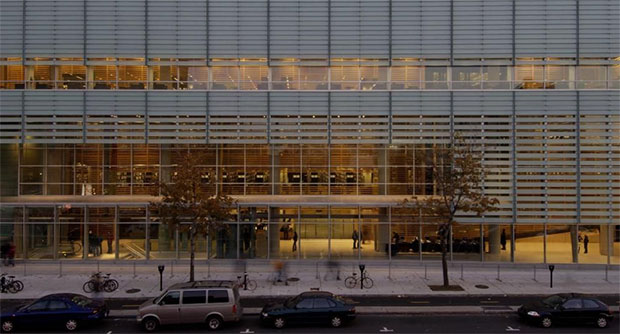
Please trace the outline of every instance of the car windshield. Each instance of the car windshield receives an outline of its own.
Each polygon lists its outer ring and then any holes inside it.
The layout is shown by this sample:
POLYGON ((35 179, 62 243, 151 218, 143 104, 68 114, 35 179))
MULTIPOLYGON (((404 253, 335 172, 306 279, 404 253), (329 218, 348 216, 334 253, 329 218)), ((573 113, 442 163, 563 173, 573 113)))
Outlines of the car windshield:
POLYGON ((154 304, 160 301, 162 297, 163 298, 166 295, 168 291, 164 291, 162 294, 157 297, 153 299, 153 304, 154 304))
POLYGON ((295 306, 299 302, 299 298, 297 297, 293 297, 288 299, 287 299, 284 304, 286 307, 291 308, 295 306))
POLYGON ((565 299, 558 295, 553 295, 543 300, 542 303, 549 306, 556 306, 562 303, 564 300, 565 299))
POLYGON ((81 307, 89 305, 93 302, 92 300, 82 296, 77 295, 73 297, 72 296, 71 301, 81 307))

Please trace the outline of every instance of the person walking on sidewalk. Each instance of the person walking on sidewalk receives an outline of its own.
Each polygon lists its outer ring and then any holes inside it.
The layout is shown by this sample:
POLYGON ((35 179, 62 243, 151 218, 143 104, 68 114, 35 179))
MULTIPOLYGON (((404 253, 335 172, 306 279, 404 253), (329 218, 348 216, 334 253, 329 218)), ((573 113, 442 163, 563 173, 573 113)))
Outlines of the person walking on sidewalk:
POLYGON ((14 260, 16 251, 16 247, 13 241, 12 240, 9 244, 8 253, 8 264, 6 264, 14 267, 15 265, 15 264, 14 260))
POLYGON ((584 244, 584 253, 587 254, 588 252, 589 237, 588 236, 584 234, 583 242, 584 244))
POLYGON ((294 231, 293 234, 293 241, 292 250, 294 253, 297 249, 297 247, 298 235, 296 231, 294 231))
POLYGON ((353 249, 357 249, 359 245, 359 235, 357 231, 358 230, 353 230, 352 236, 353 242, 353 249))
POLYGON ((507 241, 505 228, 504 230, 503 228, 501 234, 500 239, 500 243, 502 247, 501 249, 504 250, 506 250, 506 245, 507 241))

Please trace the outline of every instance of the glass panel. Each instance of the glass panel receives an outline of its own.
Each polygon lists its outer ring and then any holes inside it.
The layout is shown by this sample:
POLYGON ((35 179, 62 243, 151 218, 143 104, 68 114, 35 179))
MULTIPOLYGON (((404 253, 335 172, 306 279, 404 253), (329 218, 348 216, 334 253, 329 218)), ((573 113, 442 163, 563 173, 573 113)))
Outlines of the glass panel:
POLYGON ((360 241, 360 250, 362 258, 387 258, 388 254, 387 249, 390 237, 389 232, 389 225, 387 213, 387 208, 366 208, 362 207, 360 212, 361 216, 361 227, 359 235, 360 241))
POLYGON ((118 68, 119 84, 119 89, 144 89, 146 81, 147 75, 147 66, 132 65, 126 66, 121 64, 118 68))
MULTIPOLYGON (((89 221, 88 230, 88 252, 87 256, 90 258, 95 258, 101 260, 111 260, 115 259, 114 244, 115 246, 115 229, 114 224, 92 224, 89 221)), ((89 208, 89 212, 93 209, 89 208)))
POLYGON ((609 89, 620 89, 620 65, 611 65, 613 66, 609 66, 608 85, 609 89))
POLYGON ((515 241, 515 251, 514 256, 515 262, 542 263, 544 254, 544 225, 514 225, 515 235, 514 237, 515 241))
POLYGON ((298 207, 271 207, 271 218, 272 220, 269 227, 270 258, 291 259, 297 257, 297 252, 299 248, 299 233, 296 229, 298 222, 298 207), (295 234, 297 234, 297 242, 294 240, 295 234))
MULTIPOLYGON (((0 239, 1 251, 3 258, 3 263, 5 266, 14 265, 14 258, 23 258, 24 255, 23 250, 23 231, 24 225, 20 222, 4 222, 0 224, 0 239)), ((21 208, 15 208, 17 209, 10 208, 13 214, 19 213, 19 217, 14 220, 21 220, 21 208)), ((6 208, 0 208, 0 210, 4 210, 6 208)))
POLYGON ((577 66, 577 89, 605 89, 607 77, 606 78, 607 67, 602 65, 600 66, 577 66))
POLYGON ((483 225, 484 231, 484 252, 485 250, 484 259, 486 261, 491 261, 495 262, 499 261, 504 262, 510 262, 511 258, 510 254, 511 250, 511 229, 510 225, 483 225))
POLYGON ((268 207, 242 207, 240 210, 240 220, 242 223, 240 227, 240 240, 239 248, 240 258, 267 258, 268 242, 268 227, 267 223, 268 219, 268 207))
POLYGON ((300 78, 300 89, 305 90, 326 90, 328 87, 327 83, 328 81, 328 68, 326 67, 302 66, 299 68, 300 72, 299 80, 300 78))
POLYGON ((543 75, 544 71, 542 65, 520 65, 515 67, 515 77, 516 75, 515 89, 541 89, 545 87, 543 81, 544 77, 543 75))
POLYGON ((53 229, 53 224, 25 224, 26 244, 26 250, 28 259, 53 259, 53 244, 54 240, 53 229))
POLYGON ((119 232, 119 258, 123 260, 141 260, 146 258, 146 226, 143 222, 142 224, 118 224, 119 232))
MULTIPOLYGON (((406 223, 393 223, 391 228, 392 232, 389 240, 389 244, 391 249, 391 255, 393 259, 418 259, 420 250, 420 225, 418 224, 406 223)), ((397 222, 403 221, 401 219, 397 219, 397 222)), ((393 222, 394 222, 394 209, 393 211, 393 222)))
POLYGON ((469 67, 454 67, 452 70, 452 89, 481 89, 481 68, 478 66, 471 66, 469 67))
POLYGON ((53 89, 54 71, 54 66, 48 65, 35 65, 31 67, 33 68, 32 75, 30 81, 34 81, 34 89, 53 89))
POLYGON ((94 82, 93 89, 115 89, 116 87, 117 74, 116 71, 116 66, 108 65, 97 65, 92 67, 92 81, 94 82))
POLYGON ((616 265, 620 265, 620 225, 611 225, 608 227, 612 229, 610 235, 612 239, 610 243, 612 246, 610 257, 610 263, 616 265))
POLYGON ((480 250, 480 224, 458 224, 454 223, 452 227, 452 255, 454 260, 473 261, 481 261, 480 250))
POLYGON ((438 225, 434 224, 422 224, 422 255, 424 260, 437 260, 441 259, 441 246, 439 238, 437 234, 438 230, 438 225))
MULTIPOLYGON (((211 248, 210 255, 212 258, 225 259, 237 259, 237 224, 227 224, 226 226, 215 231, 214 231, 210 237, 211 248)), ((184 247, 185 244, 181 243, 180 249, 189 249, 184 247)))
POLYGON ((569 263, 576 262, 579 249, 577 226, 575 225, 547 225, 547 243, 546 247, 547 253, 547 262, 552 263, 569 263))
POLYGON ((360 70, 359 66, 331 66, 331 90, 359 90, 360 70))
POLYGON ((299 248, 301 252, 301 258, 306 259, 328 259, 328 249, 329 225, 327 224, 302 223, 298 228, 300 231, 299 236, 300 234, 299 248))
POLYGON ((86 89, 86 66, 80 65, 61 65, 57 67, 57 84, 56 88, 61 89, 86 89))
POLYGON ((57 226, 59 235, 58 254, 59 258, 64 259, 83 259, 83 248, 85 244, 83 239, 84 233, 84 223, 78 223, 76 224, 58 224, 57 226))
POLYGON ((425 67, 424 72, 424 76, 423 80, 425 85, 424 87, 427 89, 448 89, 448 84, 447 67, 425 67))
POLYGON ((359 220, 357 207, 345 207, 331 206, 331 213, 332 228, 331 235, 331 257, 337 259, 358 259, 359 228, 358 223, 359 220))
POLYGON ((22 65, 0 65, 0 89, 24 89, 24 69, 22 65))
POLYGON ((179 66, 179 75, 180 79, 179 86, 180 89, 201 90, 208 89, 208 83, 209 79, 208 72, 208 67, 204 66, 179 66))
POLYGON ((565 65, 559 66, 554 66, 550 65, 546 67, 546 78, 545 89, 574 89, 574 67, 565 65))
POLYGON ((380 66, 360 66, 361 74, 361 90, 381 90, 387 88, 387 79, 388 67, 380 66))
POLYGON ((211 68, 212 72, 212 89, 217 90, 234 90, 238 89, 239 75, 239 68, 230 66, 218 66, 211 68))
POLYGON ((177 89, 178 75, 178 66, 163 65, 159 66, 155 65, 157 66, 152 66, 153 76, 153 80, 152 89, 161 89, 166 90, 177 89))
POLYGON ((272 89, 277 90, 292 90, 299 89, 299 67, 295 66, 279 66, 272 68, 272 89))
POLYGON ((579 263, 586 263, 605 264, 607 263, 608 245, 607 241, 608 239, 608 226, 604 225, 586 225, 584 226, 579 226, 578 243, 579 241, 579 263))
POLYGON ((483 75, 482 73, 483 85, 483 89, 510 89, 510 81, 511 67, 505 66, 482 66, 483 75))
POLYGON ((268 74, 269 68, 266 66, 240 66, 241 84, 241 89, 246 90, 268 90, 268 74))
POLYGON ((149 224, 150 259, 171 259, 176 258, 176 251, 175 230, 166 224, 149 224))
POLYGON ((420 81, 422 72, 421 67, 415 66, 398 66, 392 67, 391 80, 391 90, 410 89, 420 89, 421 85, 420 81))

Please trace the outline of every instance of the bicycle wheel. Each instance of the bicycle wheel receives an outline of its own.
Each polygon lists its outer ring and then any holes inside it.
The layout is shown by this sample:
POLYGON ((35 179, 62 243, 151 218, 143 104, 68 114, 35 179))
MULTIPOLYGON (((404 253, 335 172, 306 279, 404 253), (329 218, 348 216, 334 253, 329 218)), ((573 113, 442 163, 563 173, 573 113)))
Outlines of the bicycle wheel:
POLYGON ((16 293, 20 290, 18 290, 18 286, 13 282, 7 284, 7 291, 11 293, 16 293))
POLYGON ((13 284, 17 286, 18 292, 23 290, 24 286, 24 285, 21 281, 17 280, 13 281, 13 284))
POLYGON ((253 291, 257 288, 257 284, 256 281, 252 280, 248 280, 247 283, 247 290, 252 291, 253 291))
POLYGON ((83 291, 87 293, 90 293, 94 291, 95 289, 95 283, 92 281, 87 281, 83 286, 83 291))
POLYGON ((372 279, 368 277, 365 277, 363 280, 363 284, 364 288, 365 288, 369 289, 373 287, 374 283, 372 279))
POLYGON ((104 284, 104 290, 107 292, 112 292, 116 290, 119 286, 118 282, 114 279, 108 279, 110 280, 106 280, 104 284))
POLYGON ((349 288, 353 288, 355 287, 357 283, 357 279, 355 277, 351 276, 346 278, 344 284, 345 282, 345 287, 349 288))

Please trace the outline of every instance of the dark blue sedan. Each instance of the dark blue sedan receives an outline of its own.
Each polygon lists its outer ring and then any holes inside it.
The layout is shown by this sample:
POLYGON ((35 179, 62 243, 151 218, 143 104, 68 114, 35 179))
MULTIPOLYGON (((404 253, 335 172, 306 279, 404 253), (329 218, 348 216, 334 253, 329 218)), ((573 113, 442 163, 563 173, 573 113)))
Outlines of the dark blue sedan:
POLYGON ((53 294, 45 296, 29 304, 17 308, 13 311, 0 314, 1 331, 6 332, 11 332, 17 329, 23 329, 35 327, 56 328, 60 328, 64 327, 67 331, 73 331, 85 325, 101 320, 106 317, 109 311, 104 302, 94 300, 78 294, 63 293, 61 294, 53 294))

